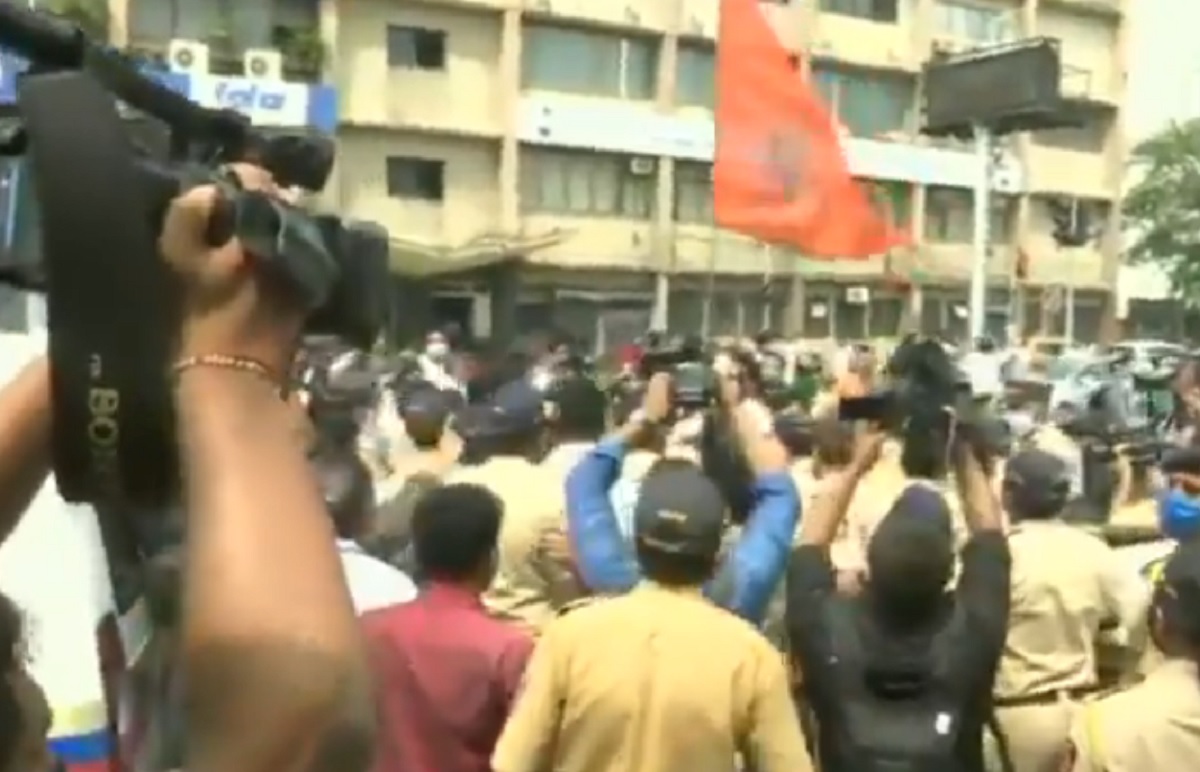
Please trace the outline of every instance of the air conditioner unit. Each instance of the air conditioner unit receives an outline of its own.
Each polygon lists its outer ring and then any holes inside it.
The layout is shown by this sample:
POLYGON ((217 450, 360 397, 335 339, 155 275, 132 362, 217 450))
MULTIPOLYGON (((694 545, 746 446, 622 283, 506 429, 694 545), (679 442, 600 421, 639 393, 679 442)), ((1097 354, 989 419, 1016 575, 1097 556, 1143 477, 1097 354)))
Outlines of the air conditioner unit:
POLYGON ((637 157, 630 160, 629 169, 631 174, 641 176, 649 175, 653 173, 655 169, 655 162, 653 158, 637 157))
POLYGON ((854 286, 846 289, 845 298, 848 303, 856 305, 864 305, 870 302, 870 293, 868 288, 864 286, 854 286))
POLYGON ((206 75, 210 73, 209 60, 209 48, 207 44, 198 41, 181 39, 171 39, 168 44, 168 52, 167 61, 170 71, 182 73, 206 75))
POLYGON ((244 74, 249 78, 259 80, 282 81, 283 58, 281 52, 274 49, 248 49, 244 52, 243 59, 244 74))

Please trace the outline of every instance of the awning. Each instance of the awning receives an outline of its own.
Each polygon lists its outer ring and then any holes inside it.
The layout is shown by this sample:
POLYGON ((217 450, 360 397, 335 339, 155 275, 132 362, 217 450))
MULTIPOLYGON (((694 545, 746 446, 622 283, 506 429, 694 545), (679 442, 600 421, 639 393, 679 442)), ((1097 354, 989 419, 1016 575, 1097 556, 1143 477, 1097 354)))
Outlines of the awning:
POLYGON ((490 233, 480 234, 464 244, 453 247, 429 244, 413 240, 394 237, 390 239, 390 263, 392 270, 404 275, 417 276, 435 276, 459 273, 512 261, 522 261, 535 251, 555 246, 573 236, 573 230, 554 229, 540 234, 512 234, 490 233))

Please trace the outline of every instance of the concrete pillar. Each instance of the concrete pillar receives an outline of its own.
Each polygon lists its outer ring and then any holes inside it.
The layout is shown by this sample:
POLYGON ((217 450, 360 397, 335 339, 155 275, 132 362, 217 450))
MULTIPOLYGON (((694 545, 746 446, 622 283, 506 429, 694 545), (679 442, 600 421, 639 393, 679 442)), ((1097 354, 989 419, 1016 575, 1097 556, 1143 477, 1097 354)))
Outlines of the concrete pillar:
POLYGON ((130 0, 107 0, 108 18, 108 34, 110 44, 118 48, 124 48, 129 45, 130 39, 129 26, 130 0))
POLYGON ((501 208, 500 225, 502 232, 515 234, 521 230, 519 202, 519 145, 517 140, 520 100, 520 78, 522 38, 521 30, 522 12, 519 8, 511 8, 503 11, 499 68, 500 74, 498 81, 503 92, 501 100, 503 132, 501 142, 498 181, 501 208))
MULTIPOLYGON (((668 326, 671 275, 674 271, 675 243, 674 212, 674 158, 662 157, 657 160, 655 214, 650 236, 651 266, 656 277, 651 317, 651 328, 664 331, 668 326)), ((656 109, 665 114, 673 110, 677 79, 679 31, 684 4, 680 2, 674 15, 674 26, 661 41, 658 63, 656 98, 656 109)))

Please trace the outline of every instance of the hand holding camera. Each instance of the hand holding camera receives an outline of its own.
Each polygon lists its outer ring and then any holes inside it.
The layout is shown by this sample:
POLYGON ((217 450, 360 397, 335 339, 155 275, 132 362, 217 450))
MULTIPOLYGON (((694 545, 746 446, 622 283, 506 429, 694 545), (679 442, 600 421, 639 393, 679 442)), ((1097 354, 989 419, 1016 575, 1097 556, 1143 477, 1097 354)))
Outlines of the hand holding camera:
MULTIPOLYGON (((182 312, 179 360, 218 355, 261 363, 283 383, 306 317, 306 310, 279 280, 263 270, 237 237, 215 248, 207 243, 205 234, 221 193, 214 185, 194 188, 175 199, 168 208, 159 242, 161 254, 182 280, 182 312)), ((229 171, 237 176, 242 189, 277 197, 281 194, 271 174, 260 167, 234 163, 229 171)))

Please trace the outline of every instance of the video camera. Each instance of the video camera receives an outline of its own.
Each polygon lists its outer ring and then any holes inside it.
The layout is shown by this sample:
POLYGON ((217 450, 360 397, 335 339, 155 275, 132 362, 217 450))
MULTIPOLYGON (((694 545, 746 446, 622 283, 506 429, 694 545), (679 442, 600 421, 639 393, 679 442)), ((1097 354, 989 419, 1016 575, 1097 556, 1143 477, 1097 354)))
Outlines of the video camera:
POLYGON ((159 504, 173 499, 178 481, 173 406, 167 375, 181 316, 179 287, 158 253, 157 240, 170 201, 182 192, 199 185, 216 185, 220 196, 205 236, 214 249, 237 237, 262 271, 309 311, 308 332, 329 332, 359 346, 369 346, 387 320, 387 233, 376 224, 346 223, 336 216, 313 216, 290 204, 242 188, 223 164, 249 161, 267 168, 281 187, 321 190, 331 170, 334 152, 331 139, 312 136, 267 136, 254 130, 247 118, 233 111, 202 108, 142 72, 126 55, 91 44, 77 27, 59 18, 10 4, 0 4, 0 45, 30 62, 17 87, 18 126, 0 138, 0 156, 24 156, 40 208, 41 256, 38 264, 10 263, 0 268, 0 281, 47 294, 53 401, 53 464, 60 493, 69 501, 159 504), (117 101, 147 117, 135 125, 120 118, 117 101))
POLYGON ((955 435, 966 441, 984 464, 1007 452, 1009 443, 1007 427, 1003 421, 984 412, 973 403, 970 382, 964 378, 942 345, 936 340, 909 336, 897 347, 887 365, 889 385, 886 389, 863 397, 840 400, 839 419, 850 421, 865 420, 880 424, 885 430, 899 435, 903 443, 901 463, 908 475, 934 479, 944 476, 946 459, 945 448, 950 436, 952 420, 955 435))
POLYGON ((710 406, 716 397, 716 382, 715 373, 700 340, 693 338, 682 338, 665 342, 653 338, 639 361, 638 376, 640 380, 647 381, 658 372, 671 373, 674 390, 674 402, 678 407, 686 409, 701 409, 710 406))

